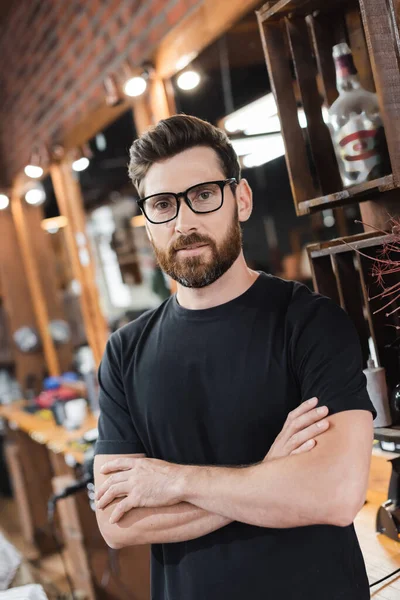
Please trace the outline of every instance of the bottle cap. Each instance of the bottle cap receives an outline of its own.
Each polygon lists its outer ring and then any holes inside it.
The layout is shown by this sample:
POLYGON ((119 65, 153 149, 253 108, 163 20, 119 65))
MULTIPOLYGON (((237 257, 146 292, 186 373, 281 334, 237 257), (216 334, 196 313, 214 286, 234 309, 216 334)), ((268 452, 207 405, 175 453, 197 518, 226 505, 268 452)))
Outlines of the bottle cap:
POLYGON ((348 44, 344 42, 338 44, 333 47, 333 57, 336 58, 350 54, 351 54, 351 50, 348 44))

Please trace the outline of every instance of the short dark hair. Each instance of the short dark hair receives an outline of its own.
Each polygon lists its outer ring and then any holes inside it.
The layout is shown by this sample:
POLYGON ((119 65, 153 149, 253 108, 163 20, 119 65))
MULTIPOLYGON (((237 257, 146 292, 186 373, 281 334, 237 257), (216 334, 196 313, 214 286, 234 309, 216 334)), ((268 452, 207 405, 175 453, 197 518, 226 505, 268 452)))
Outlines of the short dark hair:
POLYGON ((203 120, 196 117, 183 114, 179 114, 163 120, 140 136, 133 144, 130 149, 129 175, 139 194, 143 193, 143 180, 150 167, 157 162, 174 156, 181 152, 197 146, 211 147, 216 153, 226 178, 235 178, 238 182, 240 178, 240 166, 237 155, 227 135, 222 130, 203 120))

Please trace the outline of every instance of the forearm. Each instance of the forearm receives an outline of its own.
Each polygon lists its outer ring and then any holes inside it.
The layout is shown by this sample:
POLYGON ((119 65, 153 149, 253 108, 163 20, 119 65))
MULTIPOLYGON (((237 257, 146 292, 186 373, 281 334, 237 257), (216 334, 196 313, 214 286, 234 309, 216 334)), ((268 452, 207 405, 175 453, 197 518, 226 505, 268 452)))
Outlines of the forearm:
MULTIPOLYGON (((313 461, 310 455, 296 455, 265 462, 254 466, 239 469, 220 467, 188 467, 182 479, 183 487, 180 498, 204 509, 224 516, 230 519, 262 527, 279 528, 287 528, 318 524, 345 525, 351 517, 352 506, 346 507, 346 492, 341 482, 344 478, 344 473, 334 472, 328 460, 326 465, 313 461)), ((349 489, 349 504, 352 496, 349 489)))
POLYGON ((171 506, 156 508, 136 508, 129 511, 115 524, 109 524, 108 520, 116 501, 103 510, 97 510, 97 516, 100 529, 105 540, 111 547, 118 548, 135 545, 180 542, 198 538, 208 534, 230 523, 231 519, 220 515, 214 514, 191 504, 184 502, 171 506))

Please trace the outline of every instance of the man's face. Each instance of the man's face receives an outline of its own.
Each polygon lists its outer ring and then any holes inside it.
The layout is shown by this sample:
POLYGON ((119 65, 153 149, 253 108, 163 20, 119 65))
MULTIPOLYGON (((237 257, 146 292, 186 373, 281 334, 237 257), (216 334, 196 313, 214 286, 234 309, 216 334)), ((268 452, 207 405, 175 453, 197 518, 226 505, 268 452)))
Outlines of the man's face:
MULTIPOLYGON (((237 200, 230 186, 226 185, 223 190, 224 198, 223 206, 217 211, 206 214, 195 214, 180 197, 179 215, 173 220, 159 225, 146 221, 146 228, 161 269, 183 286, 191 288, 201 288, 211 284, 223 275, 233 264, 240 254, 242 241, 237 200)), ((227 178, 220 165, 216 153, 209 147, 195 147, 166 160, 152 165, 145 177, 144 194, 146 196, 163 192, 179 193, 194 185, 205 182, 223 180, 227 178)))

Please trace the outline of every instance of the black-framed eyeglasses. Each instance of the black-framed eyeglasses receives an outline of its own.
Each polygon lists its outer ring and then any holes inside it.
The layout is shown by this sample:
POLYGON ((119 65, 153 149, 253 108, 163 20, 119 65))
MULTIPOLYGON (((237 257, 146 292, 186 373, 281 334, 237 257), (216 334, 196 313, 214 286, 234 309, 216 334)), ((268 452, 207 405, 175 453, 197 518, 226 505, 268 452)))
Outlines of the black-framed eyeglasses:
POLYGON ((227 184, 232 186, 238 183, 235 178, 229 178, 224 180, 205 182, 197 184, 180 193, 164 192, 148 196, 142 199, 136 200, 139 206, 148 221, 154 224, 159 224, 168 222, 176 218, 179 212, 181 202, 180 198, 183 198, 185 202, 194 213, 201 214, 211 213, 218 210, 222 207, 224 199, 224 189, 227 184))

